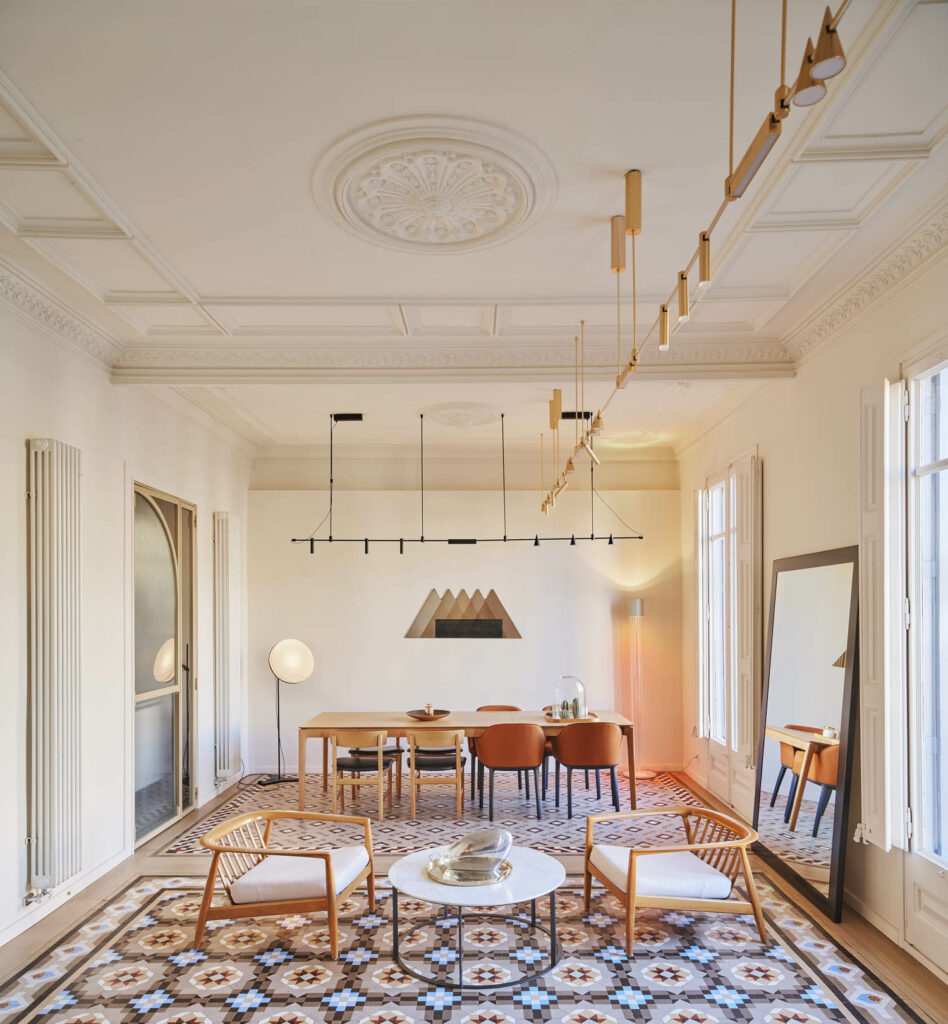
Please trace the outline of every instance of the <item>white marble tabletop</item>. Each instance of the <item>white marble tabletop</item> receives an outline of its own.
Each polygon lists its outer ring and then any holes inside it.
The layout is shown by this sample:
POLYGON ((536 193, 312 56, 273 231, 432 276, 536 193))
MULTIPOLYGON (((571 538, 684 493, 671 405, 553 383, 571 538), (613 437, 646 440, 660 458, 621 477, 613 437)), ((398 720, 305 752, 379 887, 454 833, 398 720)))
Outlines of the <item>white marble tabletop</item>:
POLYGON ((476 907, 503 906, 530 901, 550 893, 565 882, 565 869, 558 860, 542 852, 525 847, 513 846, 508 857, 512 865, 511 873, 501 882, 478 886, 455 886, 436 882, 428 876, 425 869, 428 862, 441 853, 444 847, 420 851, 401 858, 390 867, 388 874, 389 881, 399 892, 415 898, 440 905, 476 907))

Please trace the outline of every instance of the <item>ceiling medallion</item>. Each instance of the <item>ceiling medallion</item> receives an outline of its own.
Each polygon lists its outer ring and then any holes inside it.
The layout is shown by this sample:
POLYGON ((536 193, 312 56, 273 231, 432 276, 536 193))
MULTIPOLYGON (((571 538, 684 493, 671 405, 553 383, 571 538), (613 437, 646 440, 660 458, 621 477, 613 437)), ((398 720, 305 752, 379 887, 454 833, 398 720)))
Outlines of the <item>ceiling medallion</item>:
POLYGON ((464 429, 496 422, 500 419, 501 411, 498 407, 488 403, 468 402, 450 402, 429 406, 421 411, 427 420, 446 426, 460 429, 464 429))
POLYGON ((465 252, 501 243, 526 229, 546 210, 555 193, 555 176, 547 159, 531 142, 501 127, 468 119, 431 116, 399 117, 370 124, 337 141, 321 158, 314 172, 313 189, 317 203, 336 223, 362 238, 395 250, 430 253, 465 252))

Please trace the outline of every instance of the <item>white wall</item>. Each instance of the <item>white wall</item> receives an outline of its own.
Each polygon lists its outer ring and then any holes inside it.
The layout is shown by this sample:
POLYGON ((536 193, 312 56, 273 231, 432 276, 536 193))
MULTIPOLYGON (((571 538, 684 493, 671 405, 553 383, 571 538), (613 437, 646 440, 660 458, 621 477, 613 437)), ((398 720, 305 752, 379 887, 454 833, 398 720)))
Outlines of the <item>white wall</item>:
POLYGON ((26 759, 26 439, 52 436, 82 451, 82 683, 81 716, 82 870, 87 880, 130 849, 132 812, 126 780, 132 776, 131 746, 127 742, 131 692, 126 643, 130 609, 126 608, 131 481, 138 480, 198 503, 198 743, 197 777, 200 801, 213 797, 213 654, 211 512, 226 509, 245 516, 250 458, 220 437, 182 417, 140 391, 113 385, 103 372, 58 345, 6 310, 0 307, 0 486, 5 499, 0 505, 0 667, 4 696, 0 728, 0 772, 4 828, 0 829, 0 942, 49 910, 49 902, 25 911, 26 759))
MULTIPOLYGON (((683 581, 683 662, 686 759, 695 778, 702 782, 707 771, 702 744, 692 735, 697 719, 695 660, 695 626, 693 493, 710 473, 755 444, 763 462, 764 609, 769 609, 771 572, 774 559, 855 544, 859 541, 858 483, 860 389, 881 386, 882 378, 898 379, 901 361, 911 352, 934 342, 945 330, 944 295, 948 286, 948 263, 936 261, 901 287, 897 287, 863 316, 851 319, 825 350, 803 365, 795 379, 766 385, 746 403, 681 454, 683 581)), ((901 853, 850 843, 845 884, 849 897, 863 914, 894 938, 901 936, 903 921, 901 853)), ((858 748, 851 822, 859 821, 858 748)))
MULTIPOLYGON (((412 545, 401 556, 396 545, 376 546, 366 556, 361 545, 319 545, 315 556, 289 538, 308 535, 324 516, 328 499, 324 491, 251 491, 248 539, 250 767, 260 771, 275 768, 274 684, 266 663, 271 644, 292 635, 313 649, 317 668, 309 681, 281 690, 283 733, 287 765, 296 766, 296 726, 321 711, 364 709, 404 710, 430 703, 465 710, 486 703, 511 703, 534 709, 552 700, 556 677, 569 672, 585 680, 590 705, 630 712, 628 595, 645 598, 643 655, 648 727, 636 740, 640 761, 671 768, 681 765, 680 717, 681 713, 679 499, 677 491, 608 492, 607 499, 646 539, 607 544, 480 544, 476 546, 412 545), (494 588, 523 637, 519 640, 410 640, 403 637, 431 588, 487 592, 494 588)), ((335 494, 335 536, 419 536, 417 492, 343 492, 335 494)), ((501 533, 501 495, 494 492, 428 492, 424 530, 428 536, 495 536, 501 533)), ((509 535, 589 533, 588 494, 566 492, 549 519, 540 515, 535 494, 508 493, 509 535)), ((599 506, 596 531, 623 529, 599 506)), ((316 743, 307 756, 319 757, 316 743)))

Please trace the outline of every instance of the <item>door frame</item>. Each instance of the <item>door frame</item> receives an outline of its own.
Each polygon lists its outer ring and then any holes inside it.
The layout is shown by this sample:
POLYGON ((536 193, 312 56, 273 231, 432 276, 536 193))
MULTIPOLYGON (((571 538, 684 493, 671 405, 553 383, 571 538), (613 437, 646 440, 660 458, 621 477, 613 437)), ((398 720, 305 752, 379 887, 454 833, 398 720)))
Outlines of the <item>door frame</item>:
MULTIPOLYGON (((198 628, 197 589, 197 505, 132 477, 129 496, 128 597, 127 640, 128 662, 127 683, 129 698, 127 757, 130 797, 128 811, 128 824, 132 848, 136 849, 175 823, 197 806, 198 792, 196 782, 197 759, 196 755, 198 702, 197 697, 197 676, 195 671, 198 628), (186 687, 182 680, 173 689, 187 699, 190 711, 188 728, 185 736, 183 707, 179 706, 175 734, 176 814, 140 838, 136 837, 135 820, 135 709, 138 702, 135 690, 135 609, 134 522, 136 498, 139 494, 155 508, 167 536, 168 528, 164 514, 156 504, 156 498, 174 504, 176 511, 176 537, 180 540, 182 533, 182 509, 191 512, 190 546, 189 550, 191 627, 188 682, 186 687), (186 739, 189 753, 190 804, 183 807, 183 784, 181 774, 181 749, 186 739)), ((173 544, 168 536, 175 568, 176 604, 176 639, 182 635, 182 619, 179 544, 173 544)), ((180 680, 182 657, 178 649, 175 670, 176 678, 180 680)), ((156 691, 147 697, 160 696, 163 691, 156 691)))

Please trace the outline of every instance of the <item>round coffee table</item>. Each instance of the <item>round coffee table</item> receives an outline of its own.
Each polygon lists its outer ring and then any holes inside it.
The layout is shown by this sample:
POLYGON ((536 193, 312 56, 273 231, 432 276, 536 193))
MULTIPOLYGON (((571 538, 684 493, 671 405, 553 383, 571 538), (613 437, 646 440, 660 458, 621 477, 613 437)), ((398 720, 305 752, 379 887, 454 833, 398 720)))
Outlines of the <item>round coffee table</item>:
POLYGON ((519 986, 541 977, 555 967, 558 961, 555 897, 556 890, 565 881, 565 870, 560 862, 544 853, 529 848, 513 846, 508 857, 513 869, 503 882, 480 886, 453 886, 434 881, 426 873, 426 864, 440 852, 440 848, 416 852, 400 859, 391 866, 388 876, 393 892, 393 960, 404 972, 419 980, 430 984, 474 991, 519 986), (550 940, 549 962, 535 973, 500 982, 485 984, 464 984, 463 926, 467 920, 502 920, 522 928, 544 932, 550 940), (406 964, 399 949, 417 930, 436 924, 443 928, 452 928, 456 923, 457 949, 451 951, 457 964, 457 982, 422 973, 406 964), (421 921, 399 937, 398 900, 400 894, 445 907, 442 916, 421 921), (530 915, 491 913, 479 908, 516 905, 530 902, 530 915), (549 929, 537 923, 536 900, 549 894, 549 929), (448 915, 448 908, 456 908, 456 914, 448 915))

